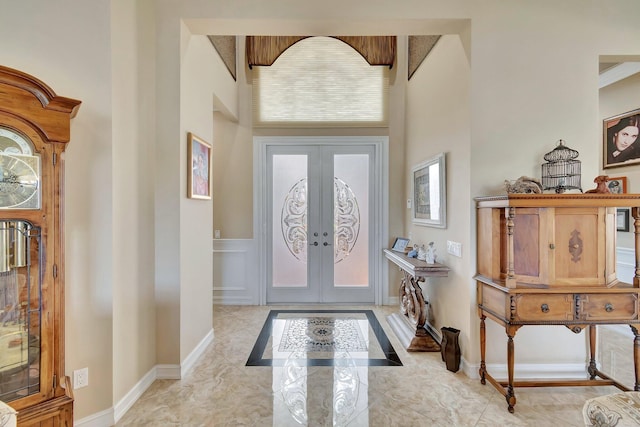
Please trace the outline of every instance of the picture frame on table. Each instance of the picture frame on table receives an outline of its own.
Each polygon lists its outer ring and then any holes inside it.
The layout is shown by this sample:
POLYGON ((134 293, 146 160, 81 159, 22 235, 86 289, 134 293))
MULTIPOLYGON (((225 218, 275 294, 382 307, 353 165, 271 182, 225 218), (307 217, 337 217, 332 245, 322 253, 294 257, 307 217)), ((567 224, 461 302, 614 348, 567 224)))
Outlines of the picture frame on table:
POLYGON ((603 120, 603 168, 621 167, 640 163, 640 109, 636 109, 631 111, 608 118, 603 120))
POLYGON ((623 194, 627 193, 627 177, 609 177, 606 184, 608 189, 609 189, 610 193, 615 194, 623 194))
POLYGON ((407 246, 408 246, 409 240, 408 238, 401 237, 397 237, 391 249, 394 251, 404 253, 407 246))
POLYGON ((616 212, 616 227, 617 231, 629 232, 630 224, 630 212, 628 208, 618 208, 616 212))
POLYGON ((445 153, 441 153, 431 158, 414 166, 411 173, 411 188, 413 200, 412 213, 412 222, 417 225, 441 228, 446 228, 446 170, 445 153))
POLYGON ((188 145, 187 149, 188 153, 188 177, 187 182, 188 186, 187 197, 194 199, 211 199, 211 170, 212 146, 201 138, 190 132, 188 134, 188 145))

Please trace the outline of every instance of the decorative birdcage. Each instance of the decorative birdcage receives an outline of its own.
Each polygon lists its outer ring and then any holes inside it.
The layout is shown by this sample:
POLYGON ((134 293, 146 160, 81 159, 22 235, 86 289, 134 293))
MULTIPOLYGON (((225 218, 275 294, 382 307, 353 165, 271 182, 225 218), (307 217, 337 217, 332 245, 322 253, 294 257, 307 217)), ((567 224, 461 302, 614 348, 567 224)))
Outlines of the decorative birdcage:
POLYGON ((548 162, 542 164, 542 182, 543 190, 555 190, 556 193, 563 193, 567 190, 572 189, 576 189, 582 192, 581 183, 581 162, 575 159, 579 156, 578 151, 571 149, 565 145, 565 141, 559 140, 557 146, 550 152, 544 155, 544 159, 548 162))

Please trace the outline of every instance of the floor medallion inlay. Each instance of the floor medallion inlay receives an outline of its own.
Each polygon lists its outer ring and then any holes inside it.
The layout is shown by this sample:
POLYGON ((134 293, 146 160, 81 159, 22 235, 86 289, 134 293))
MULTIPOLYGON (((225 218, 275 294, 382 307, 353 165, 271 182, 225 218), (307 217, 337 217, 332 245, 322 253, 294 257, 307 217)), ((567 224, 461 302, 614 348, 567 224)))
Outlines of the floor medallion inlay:
POLYGON ((358 366, 401 366, 403 365, 372 310, 271 310, 246 364, 248 366, 284 366, 294 354, 307 366, 335 366, 335 360, 345 354, 358 366))

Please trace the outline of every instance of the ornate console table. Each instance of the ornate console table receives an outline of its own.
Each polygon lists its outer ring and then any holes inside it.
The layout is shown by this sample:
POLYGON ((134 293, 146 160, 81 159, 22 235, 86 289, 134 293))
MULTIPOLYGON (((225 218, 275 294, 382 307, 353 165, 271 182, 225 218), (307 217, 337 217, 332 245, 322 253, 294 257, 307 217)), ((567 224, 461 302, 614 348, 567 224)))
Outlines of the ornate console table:
POLYGON ((424 282, 427 277, 448 277, 449 268, 441 264, 428 264, 424 261, 411 258, 402 253, 384 249, 384 253, 387 259, 397 265, 403 274, 399 289, 400 311, 387 317, 390 325, 407 351, 440 351, 440 346, 437 342, 429 333, 426 328, 427 316, 427 309, 425 300, 422 293, 420 282, 424 282))

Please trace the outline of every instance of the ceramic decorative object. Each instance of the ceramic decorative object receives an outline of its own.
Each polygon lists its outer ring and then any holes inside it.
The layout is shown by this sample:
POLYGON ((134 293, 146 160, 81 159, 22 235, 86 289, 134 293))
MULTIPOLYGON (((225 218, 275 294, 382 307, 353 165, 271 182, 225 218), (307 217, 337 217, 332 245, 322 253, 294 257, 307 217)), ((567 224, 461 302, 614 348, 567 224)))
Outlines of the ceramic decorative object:
POLYGON ((604 175, 598 175, 594 180, 595 185, 596 183, 596 187, 597 188, 586 191, 586 193, 597 193, 606 194, 611 193, 608 186, 607 185, 608 180, 609 180, 608 176, 604 175))
POLYGON ((449 327, 442 327, 441 330, 442 334, 441 353, 442 360, 445 361, 447 370, 452 372, 456 372, 459 370, 461 354, 461 350, 459 346, 458 339, 461 330, 449 327))
POLYGON ((426 250, 424 245, 421 245, 418 251, 417 258, 419 260, 426 261, 426 250))
POLYGON ((436 250, 434 246, 434 242, 430 242, 426 250, 425 261, 429 264, 435 264, 436 260, 436 250))
POLYGON ((521 176, 521 177, 514 181, 505 180, 505 190, 509 193, 527 193, 542 194, 542 185, 540 181, 534 178, 529 177, 525 176, 521 176))

